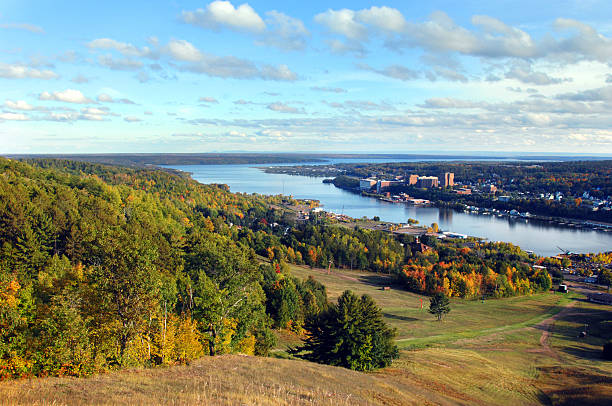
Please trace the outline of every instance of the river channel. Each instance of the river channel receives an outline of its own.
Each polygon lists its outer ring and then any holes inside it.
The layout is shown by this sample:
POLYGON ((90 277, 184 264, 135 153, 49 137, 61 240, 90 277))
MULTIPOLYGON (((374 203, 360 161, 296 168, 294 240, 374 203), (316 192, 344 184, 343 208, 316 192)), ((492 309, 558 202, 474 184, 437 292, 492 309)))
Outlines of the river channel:
MULTIPOLYGON (((449 209, 441 209, 430 207, 415 207, 399 203, 389 203, 356 194, 337 188, 333 184, 322 184, 322 178, 265 173, 257 167, 272 166, 268 165, 201 165, 171 166, 176 169, 191 173, 193 178, 202 183, 220 183, 229 185, 232 192, 253 193, 273 195, 278 194, 291 195, 296 198, 318 199, 325 210, 357 218, 378 216, 381 220, 399 223, 406 223, 408 218, 417 219, 422 226, 437 222, 441 230, 482 237, 492 241, 505 241, 518 245, 525 250, 530 250, 539 255, 549 256, 561 253, 561 249, 579 253, 597 252, 612 250, 612 233, 587 229, 579 229, 531 219, 521 219, 460 212, 449 209)), ((337 159, 331 163, 363 162, 357 160, 337 159)), ((389 162, 393 160, 369 160, 367 162, 389 162)))

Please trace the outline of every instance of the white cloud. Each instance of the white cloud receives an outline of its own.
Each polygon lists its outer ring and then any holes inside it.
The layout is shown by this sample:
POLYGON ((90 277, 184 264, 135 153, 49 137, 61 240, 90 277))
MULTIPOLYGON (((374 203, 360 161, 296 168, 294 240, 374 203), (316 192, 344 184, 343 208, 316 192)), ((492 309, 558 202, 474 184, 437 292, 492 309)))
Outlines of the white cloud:
POLYGON ((245 3, 235 8, 230 1, 218 1, 207 4, 206 9, 198 9, 195 11, 183 11, 182 18, 185 23, 192 24, 206 29, 219 30, 224 27, 234 30, 259 33, 265 30, 266 26, 261 17, 254 11, 252 7, 245 3))
POLYGON ((564 100, 580 101, 585 102, 589 102, 600 101, 608 103, 612 103, 612 86, 607 86, 605 87, 585 90, 573 93, 568 93, 562 94, 557 96, 557 99, 564 100))
POLYGON ((21 64, 8 64, 0 62, 0 78, 15 79, 24 79, 28 78, 33 79, 41 79, 45 80, 54 79, 60 77, 56 73, 50 70, 41 70, 29 67, 25 65, 21 64))
POLYGON ((175 59, 181 61, 192 62, 196 62, 200 61, 204 59, 204 55, 194 46, 190 42, 183 40, 171 40, 166 47, 169 54, 175 59))
POLYGON ((78 84, 87 83, 91 80, 81 74, 78 74, 78 75, 71 79, 71 81, 78 84))
POLYGON ((140 118, 132 116, 126 116, 125 118, 124 116, 124 121, 131 123, 136 122, 138 122, 143 121, 140 118))
POLYGON ((289 16, 275 10, 266 13, 266 22, 268 29, 260 37, 256 44, 260 45, 273 46, 283 50, 302 50, 306 48, 306 42, 310 34, 301 20, 289 16))
POLYGON ((112 70, 118 70, 125 71, 136 70, 140 69, 144 65, 141 61, 128 58, 124 58, 116 59, 111 55, 99 55, 98 60, 99 64, 112 70))
POLYGON ((400 65, 392 65, 387 67, 383 69, 376 69, 366 64, 359 64, 358 67, 364 70, 374 72, 381 75, 404 81, 412 80, 417 79, 421 76, 420 72, 400 65))
POLYGON ((247 32, 256 36, 255 45, 270 46, 285 50, 303 50, 306 46, 306 41, 310 34, 301 20, 289 16, 276 10, 272 10, 265 13, 265 21, 254 11, 252 7, 245 3, 236 8, 228 1, 214 1, 205 8, 194 11, 183 11, 182 20, 186 23, 198 26, 202 28, 218 31, 223 28, 241 32, 247 32))
POLYGON ((330 32, 341 35, 351 40, 362 40, 366 38, 367 34, 367 28, 362 24, 356 20, 356 12, 349 9, 333 10, 329 9, 327 11, 316 15, 314 21, 326 27, 330 32))
POLYGON ((398 10, 384 6, 358 10, 328 10, 315 16, 315 21, 327 28, 330 33, 344 37, 346 41, 335 39, 328 42, 334 52, 358 51, 374 35, 385 37, 385 45, 396 50, 417 47, 431 53, 457 53, 469 56, 491 58, 515 58, 527 60, 545 58, 575 62, 582 60, 595 60, 607 64, 612 58, 612 39, 598 32, 593 27, 572 19, 557 19, 554 24, 557 34, 547 33, 538 40, 523 30, 486 15, 475 15, 470 19, 473 27, 467 28, 459 25, 444 12, 436 11, 424 22, 408 22, 398 10))
POLYGON ((78 90, 70 89, 66 89, 68 90, 50 93, 45 91, 39 95, 39 100, 52 101, 68 102, 69 103, 84 104, 93 103, 93 101, 83 95, 83 93, 78 90))
POLYGON ((365 53, 365 49, 359 41, 350 41, 346 42, 335 39, 330 40, 326 40, 325 42, 328 46, 331 52, 339 54, 353 53, 358 56, 363 56, 365 53))
POLYGON ((256 104, 256 103, 242 99, 240 99, 233 102, 233 103, 237 105, 251 105, 256 104))
POLYGON ((131 104, 136 104, 131 100, 126 98, 116 99, 115 99, 111 96, 105 93, 102 93, 97 96, 97 101, 99 102, 110 103, 131 104))
POLYGON ((210 76, 226 78, 247 79, 257 78, 266 80, 285 81, 293 81, 297 80, 297 74, 290 70, 287 65, 280 65, 276 66, 266 65, 259 67, 250 61, 232 56, 218 56, 203 53, 192 44, 184 40, 172 40, 165 48, 166 52, 173 58, 179 61, 189 63, 179 66, 179 70, 197 73, 206 74, 210 76))
POLYGON ((390 111, 395 110, 395 107, 385 102, 379 103, 367 100, 349 100, 342 103, 330 102, 323 102, 333 108, 344 109, 359 111, 390 111))
POLYGON ((515 64, 505 75, 506 78, 511 79, 515 79, 525 84, 542 85, 558 84, 564 82, 571 81, 571 79, 565 78, 554 78, 543 72, 537 72, 532 70, 531 65, 527 63, 515 64))
POLYGON ((147 47, 139 48, 131 44, 118 41, 108 38, 99 38, 101 39, 96 39, 88 43, 87 46, 91 49, 114 50, 120 53, 125 56, 134 57, 140 57, 149 55, 152 51, 147 47))
POLYGON ((81 115, 74 118, 78 119, 90 121, 101 121, 105 120, 105 116, 111 115, 110 111, 105 108, 93 108, 89 107, 81 109, 81 115))
POLYGON ((364 9, 357 12, 356 15, 357 20, 383 31, 386 31, 398 33, 404 31, 407 22, 401 12, 396 9, 385 6, 379 7, 374 6, 369 9, 364 9))
POLYGON ((197 100, 200 102, 206 103, 217 104, 219 103, 217 99, 213 97, 201 97, 197 100))
POLYGON ((439 67, 435 67, 432 72, 427 72, 426 75, 430 80, 434 81, 439 78, 443 78, 450 81, 460 82, 464 83, 468 81, 467 77, 461 73, 455 70, 447 68, 439 67))
POLYGON ((261 72, 260 77, 267 80, 286 81, 294 81, 298 79, 297 74, 290 70, 290 68, 286 65, 282 64, 277 66, 266 65, 261 68, 261 72))
POLYGON ((0 113, 0 122, 1 120, 12 121, 26 121, 30 119, 27 115, 20 113, 12 113, 8 112, 10 113, 0 113))
POLYGON ((440 108, 465 109, 478 108, 483 105, 480 103, 466 100, 451 98, 431 98, 426 100, 424 104, 420 107, 431 108, 440 108))
POLYGON ((557 43, 555 51, 567 56, 571 59, 586 59, 597 60, 604 63, 609 63, 612 58, 612 39, 605 36, 599 33, 592 27, 577 20, 560 18, 555 21, 555 28, 561 31, 577 31, 577 35, 562 39, 557 43))
POLYGON ((12 29, 23 30, 28 31, 34 33, 40 33, 40 34, 44 33, 44 29, 42 27, 35 25, 27 23, 6 23, 4 24, 0 24, 0 28, 5 29, 12 29))
POLYGON ((345 93, 347 92, 346 89, 335 87, 324 87, 314 86, 310 88, 310 89, 314 91, 326 92, 335 93, 345 93))
POLYGON ((335 10, 329 9, 322 13, 316 15, 314 19, 317 23, 323 25, 331 33, 345 37, 347 42, 334 39, 327 42, 332 52, 337 53, 341 53, 352 52, 360 55, 364 54, 364 49, 361 43, 368 41, 371 34, 383 34, 385 35, 403 32, 406 26, 406 21, 401 13, 396 9, 384 6, 379 8, 375 6, 368 9, 364 9, 357 11, 347 9, 335 10))
POLYGON ((105 108, 101 108, 88 107, 86 108, 82 108, 80 113, 94 115, 99 115, 101 116, 110 114, 109 110, 105 108))
POLYGON ((25 101, 21 100, 15 101, 14 101, 9 100, 5 101, 5 106, 10 109, 17 110, 29 111, 34 110, 34 106, 31 105, 25 101))
POLYGON ((294 113, 292 114, 304 113, 303 109, 300 109, 293 107, 281 102, 276 102, 278 103, 273 103, 268 105, 267 108, 273 111, 284 113, 294 113))

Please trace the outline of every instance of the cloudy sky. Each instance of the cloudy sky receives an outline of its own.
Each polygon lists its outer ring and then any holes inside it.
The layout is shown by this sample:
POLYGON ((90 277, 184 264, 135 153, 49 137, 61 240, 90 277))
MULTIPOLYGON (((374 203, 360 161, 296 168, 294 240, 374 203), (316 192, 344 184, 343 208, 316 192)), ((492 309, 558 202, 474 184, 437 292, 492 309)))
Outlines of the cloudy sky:
POLYGON ((143 1, 1 0, 0 5, 0 153, 304 151, 337 152, 500 151, 566 152, 612 154, 612 2, 605 0, 382 1, 283 2, 277 1, 143 1))

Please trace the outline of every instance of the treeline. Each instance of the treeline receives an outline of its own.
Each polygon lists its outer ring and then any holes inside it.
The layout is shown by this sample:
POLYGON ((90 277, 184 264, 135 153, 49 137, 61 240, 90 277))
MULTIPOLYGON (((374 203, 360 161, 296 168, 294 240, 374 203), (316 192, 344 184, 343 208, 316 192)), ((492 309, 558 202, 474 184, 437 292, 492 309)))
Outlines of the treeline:
POLYGON ((153 165, 215 165, 238 164, 270 164, 289 163, 312 162, 325 162, 325 157, 309 154, 269 154, 247 153, 200 153, 196 154, 184 153, 172 153, 168 154, 86 154, 80 155, 76 154, 62 155, 15 155, 14 158, 29 159, 60 159, 126 166, 134 166, 143 167, 153 165))
POLYGON ((389 273, 398 271, 404 262, 405 254, 405 249, 397 239, 388 233, 363 229, 351 229, 326 225, 308 224, 301 227, 287 227, 268 232, 262 230, 256 231, 244 228, 237 233, 238 240, 249 246, 253 247, 257 253, 271 260, 284 261, 297 264, 304 264, 314 267, 328 267, 330 260, 334 267, 353 269, 361 269, 389 273))
POLYGON ((400 276, 409 290, 432 295, 441 292, 446 295, 464 298, 501 297, 529 294, 550 289, 552 285, 552 278, 546 270, 533 268, 530 264, 534 261, 518 247, 505 243, 489 243, 475 242, 468 244, 460 242, 442 244, 418 253, 402 268, 400 276))
POLYGON ((326 306, 326 291, 314 281, 301 282, 269 271, 269 265, 260 265, 252 249, 236 239, 234 233, 244 225, 258 224, 269 215, 269 201, 259 196, 233 195, 221 188, 201 185, 191 180, 161 171, 134 170, 66 161, 35 161, 30 164, 1 159, 0 164, 0 378, 39 375, 84 375, 100 370, 129 365, 152 365, 185 362, 203 355, 236 352, 264 355, 275 342, 270 327, 302 322, 309 314, 326 306))

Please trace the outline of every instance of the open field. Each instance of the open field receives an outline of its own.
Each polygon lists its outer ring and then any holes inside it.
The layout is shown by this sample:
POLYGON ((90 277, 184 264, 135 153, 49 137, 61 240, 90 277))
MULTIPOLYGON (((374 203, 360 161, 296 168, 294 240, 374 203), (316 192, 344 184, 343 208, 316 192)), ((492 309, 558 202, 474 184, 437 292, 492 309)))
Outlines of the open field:
POLYGON ((393 281, 390 277, 366 272, 339 270, 334 269, 330 276, 323 270, 299 266, 292 266, 292 271, 295 276, 305 278, 312 275, 327 287, 330 300, 335 300, 344 290, 349 289, 359 294, 367 294, 373 297, 378 305, 382 307, 385 320, 398 330, 398 343, 401 347, 420 346, 479 336, 523 327, 536 323, 557 312, 570 301, 570 296, 560 294, 542 293, 536 295, 484 301, 456 299, 451 300, 451 313, 440 323, 428 311, 429 297, 407 292, 399 286, 392 285, 393 281), (382 290, 382 286, 390 286, 391 290, 382 290), (421 310, 421 299, 424 306, 421 310))
MULTIPOLYGON (((391 367, 372 373, 363 373, 296 360, 229 355, 202 359, 189 366, 121 371, 100 375, 85 379, 49 378, 0 383, 1 404, 140 404, 349 405, 424 405, 431 404, 454 405, 600 405, 612 403, 612 362, 600 360, 601 344, 611 335, 612 308, 587 302, 578 294, 565 295, 548 293, 499 300, 475 301, 453 300, 451 313, 440 323, 427 311, 429 298, 407 292, 391 284, 389 278, 369 273, 334 270, 330 276, 323 270, 292 266, 293 274, 302 278, 312 275, 326 285, 332 301, 345 289, 372 295, 382 308, 387 321, 398 329, 401 355, 391 367), (577 335, 586 328, 590 334, 580 340, 577 335), (391 290, 383 291, 380 286, 392 286, 391 290), (424 310, 419 308, 423 298, 424 310)), ((282 331, 280 344, 296 345, 297 337, 282 331)))
POLYGON ((484 301, 451 300, 451 311, 441 323, 428 313, 429 298, 408 292, 391 284, 393 280, 385 276, 362 272, 335 270, 329 275, 323 270, 294 266, 291 272, 302 278, 312 275, 327 286, 332 301, 345 289, 371 295, 382 308, 386 321, 398 329, 398 344, 402 349, 400 359, 379 374, 394 376, 391 380, 403 379, 445 393, 451 394, 469 404, 601 404, 612 403, 612 363, 600 359, 603 337, 612 338, 612 307, 586 302, 580 294, 543 293, 527 296, 484 301), (577 338, 585 323, 591 325, 586 329, 594 334, 582 339, 577 338), (382 290, 381 286, 391 286, 391 290, 382 290), (423 298, 423 311, 419 308, 423 298))

